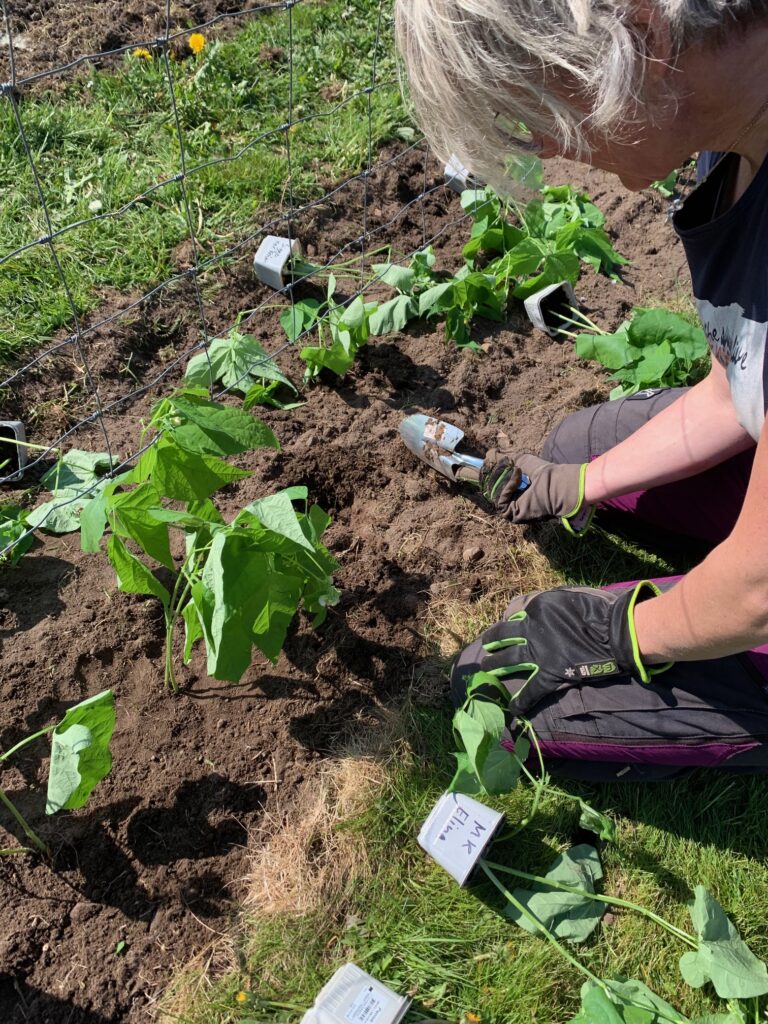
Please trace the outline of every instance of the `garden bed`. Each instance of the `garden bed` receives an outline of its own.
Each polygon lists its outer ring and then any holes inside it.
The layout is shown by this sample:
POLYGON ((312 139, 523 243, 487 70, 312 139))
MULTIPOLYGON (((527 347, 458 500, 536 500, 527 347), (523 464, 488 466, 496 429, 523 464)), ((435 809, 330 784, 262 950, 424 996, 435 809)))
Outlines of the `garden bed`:
MULTIPOLYGON (((425 677, 438 700, 444 686, 425 639, 432 603, 450 591, 468 602, 500 586, 494 552, 514 544, 522 531, 489 518, 476 504, 414 461, 397 436, 398 423, 409 412, 439 413, 464 428, 479 445, 489 444, 502 425, 521 446, 537 450, 546 432, 567 412, 602 399, 609 390, 594 368, 576 359, 571 346, 532 332, 517 311, 505 325, 478 322, 472 330, 483 354, 458 350, 431 327, 369 343, 344 381, 310 386, 297 410, 256 412, 274 429, 283 449, 238 458, 255 475, 223 492, 224 514, 285 485, 306 484, 312 499, 334 515, 326 540, 341 566, 336 578, 343 597, 318 632, 300 617, 275 667, 258 656, 238 686, 211 681, 199 650, 178 677, 183 690, 175 696, 163 691, 163 619, 155 602, 118 593, 107 558, 81 554, 78 535, 45 538, 13 569, 2 569, 2 694, 6 723, 0 741, 3 749, 55 718, 64 706, 110 686, 119 706, 113 769, 84 811, 44 820, 41 781, 48 747, 43 740, 26 749, 4 776, 8 792, 56 852, 54 866, 35 859, 5 858, 0 863, 0 1017, 9 1024, 111 1024, 146 1021, 174 968, 205 948, 226 925, 249 867, 249 851, 265 840, 340 739, 425 677)), ((329 258, 366 227, 404 256, 433 236, 439 266, 455 270, 469 231, 456 196, 442 188, 410 206, 425 185, 424 154, 415 150, 395 158, 371 179, 365 215, 361 181, 353 182, 300 219, 294 228, 311 258, 329 258)), ((548 178, 584 186, 604 213, 617 248, 631 260, 620 285, 585 270, 576 292, 593 321, 613 329, 633 306, 672 298, 689 287, 681 250, 664 218, 664 202, 657 194, 629 195, 601 173, 559 162, 549 168, 548 178)), ((83 350, 105 407, 150 382, 200 337, 192 286, 189 280, 121 317, 129 296, 107 295, 91 321, 115 311, 115 321, 87 336, 83 350)), ((4 411, 28 420, 32 441, 47 443, 94 410, 78 360, 66 349, 23 377, 4 411)), ((204 286, 212 334, 269 297, 244 259, 204 286)), ((105 423, 116 452, 128 455, 151 404, 180 380, 183 361, 157 383, 106 413, 105 423)), ((250 330, 272 352, 281 339, 277 310, 256 317, 250 330)), ((102 430, 93 423, 77 431, 70 442, 83 449, 104 450, 102 430)), ((279 365, 298 383, 303 369, 294 350, 284 352, 279 365)), ((429 162, 427 190, 440 182, 440 168, 429 162)), ((0 845, 14 845, 18 838, 0 834, 0 845)))

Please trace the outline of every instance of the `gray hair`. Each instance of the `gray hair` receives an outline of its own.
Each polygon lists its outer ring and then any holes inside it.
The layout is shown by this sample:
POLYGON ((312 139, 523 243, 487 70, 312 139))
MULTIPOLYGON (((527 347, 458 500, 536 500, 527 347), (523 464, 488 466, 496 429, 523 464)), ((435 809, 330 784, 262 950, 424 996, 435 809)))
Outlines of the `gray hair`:
MULTIPOLYGON (((446 159, 454 153, 472 172, 500 188, 510 186, 505 174, 509 153, 526 148, 515 129, 523 125, 533 133, 553 138, 561 149, 586 158, 589 152, 584 128, 601 135, 613 134, 620 123, 630 124, 639 104, 648 59, 646 34, 633 23, 625 0, 396 0, 396 30, 415 108, 425 134, 439 157, 446 159), (582 99, 579 108, 564 95, 563 85, 582 99)), ((766 0, 654 0, 659 14, 667 22, 673 60, 684 48, 766 8, 766 0)))

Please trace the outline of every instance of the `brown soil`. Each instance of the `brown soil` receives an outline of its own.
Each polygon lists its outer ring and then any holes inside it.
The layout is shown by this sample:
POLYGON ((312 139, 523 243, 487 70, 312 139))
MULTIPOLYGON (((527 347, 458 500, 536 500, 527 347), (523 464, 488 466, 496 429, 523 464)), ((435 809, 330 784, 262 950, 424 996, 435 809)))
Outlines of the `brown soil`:
MULTIPOLYGON (((154 40, 164 38, 167 30, 174 56, 182 59, 191 54, 186 41, 187 33, 194 27, 214 23, 216 35, 231 31, 245 20, 234 16, 265 6, 244 0, 174 0, 170 7, 170 20, 166 23, 166 0, 92 0, 88 4, 77 0, 15 0, 9 6, 10 29, 14 46, 14 63, 17 80, 67 67, 87 55, 99 59, 87 61, 81 66, 86 69, 98 66, 114 52, 133 47, 151 47, 154 40)), ((8 34, 3 26, 0 30, 0 81, 12 80, 8 59, 8 34)), ((54 71, 53 75, 39 79, 47 87, 56 87, 60 76, 54 71)), ((267 52, 263 58, 267 62, 278 58, 267 52)))
MULTIPOLYGON (((113 771, 80 813, 43 816, 46 741, 26 749, 0 781, 56 852, 54 865, 30 858, 0 859, 0 1019, 7 1024, 113 1024, 151 1020, 153 1006, 174 967, 205 946, 225 924, 248 866, 249 847, 258 844, 344 732, 374 717, 378 706, 397 699, 428 666, 422 632, 434 597, 449 589, 471 601, 495 580, 494 550, 515 540, 515 529, 493 521, 448 483, 417 463, 400 442, 396 428, 406 412, 440 413, 467 430, 478 446, 490 443, 500 424, 523 446, 538 449, 545 433, 563 414, 608 393, 602 378, 565 346, 534 333, 516 312, 505 325, 476 324, 482 355, 459 351, 428 327, 369 344, 345 380, 308 389, 301 409, 263 413, 283 444, 281 453, 259 453, 241 460, 255 475, 224 493, 225 512, 287 484, 307 484, 311 497, 334 514, 327 540, 340 563, 341 602, 317 632, 300 616, 275 667, 257 657, 239 686, 209 680, 200 651, 180 674, 183 691, 175 697, 162 690, 162 622, 155 602, 117 593, 107 558, 80 554, 78 537, 44 538, 17 568, 2 571, 2 749, 55 718, 66 705, 111 686, 119 702, 113 771)), ((191 283, 187 281, 88 335, 79 353, 67 347, 22 376, 6 411, 27 420, 33 442, 49 443, 94 409, 83 377, 86 362, 105 406, 152 380, 199 336, 191 283)), ((670 297, 683 270, 683 256, 664 220, 660 197, 628 195, 601 173, 560 163, 549 170, 552 179, 584 185, 605 212, 618 248, 632 260, 620 285, 586 272, 576 291, 592 318, 612 328, 634 304, 670 297)), ((440 265, 455 268, 468 231, 456 197, 441 189, 404 210, 424 186, 423 156, 413 151, 392 162, 371 180, 367 229, 389 224, 374 239, 408 253, 434 234, 440 265)), ((362 187, 358 181, 304 217, 295 229, 311 256, 329 257, 362 231, 362 187)), ((245 260, 205 286, 206 312, 213 332, 268 298, 245 260)), ((114 450, 125 456, 136 446, 141 418, 154 400, 180 378, 177 365, 160 382, 108 412, 104 422, 114 450)), ((275 312, 264 312, 250 327, 273 350, 279 335, 275 312)), ((66 443, 101 450, 105 443, 98 423, 77 429, 66 443)), ((130 297, 107 295, 98 317, 125 307, 130 297)), ((19 842, 8 817, 1 815, 0 846, 19 842)), ((301 365, 290 349, 281 356, 283 368, 300 381, 301 365)), ((438 182, 436 166, 428 165, 427 185, 438 182)))

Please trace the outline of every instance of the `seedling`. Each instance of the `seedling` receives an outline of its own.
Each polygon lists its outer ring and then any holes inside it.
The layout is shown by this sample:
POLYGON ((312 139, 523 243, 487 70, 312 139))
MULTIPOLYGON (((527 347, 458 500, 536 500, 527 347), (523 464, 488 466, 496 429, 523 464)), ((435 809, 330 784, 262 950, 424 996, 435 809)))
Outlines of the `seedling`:
POLYGON ((27 461, 26 450, 26 436, 24 424, 17 420, 0 421, 0 482, 6 483, 16 481, 22 478, 27 461))
POLYGON ((399 995, 353 964, 347 963, 336 971, 317 996, 314 1005, 303 1015, 302 1024, 379 1024, 399 1024, 409 1009, 411 1000, 399 995))
MULTIPOLYGON (((70 708, 59 721, 27 737, 0 756, 0 764, 6 761, 19 750, 43 736, 52 733, 46 808, 46 814, 53 814, 62 809, 74 809, 84 806, 94 788, 111 771, 112 759, 109 747, 115 724, 115 708, 113 691, 107 690, 70 708)), ((46 855, 50 854, 48 847, 31 827, 4 791, 0 788, 0 801, 11 814, 35 848, 46 855)), ((28 848, 0 850, 3 855, 32 851, 28 848)))
POLYGON ((254 257, 254 270, 259 281, 280 292, 291 283, 290 278, 287 282, 285 272, 291 258, 301 253, 301 247, 298 239, 291 239, 268 235, 262 241, 254 257))
POLYGON ((297 394, 297 390, 291 381, 279 369, 275 361, 265 350, 256 338, 233 328, 225 338, 214 340, 206 351, 193 356, 188 363, 184 382, 191 386, 204 387, 210 391, 218 382, 227 390, 244 395, 244 408, 248 409, 257 404, 269 405, 282 409, 295 408, 299 403, 281 401, 274 393, 282 388, 297 394))
POLYGON ((664 309, 638 308, 633 311, 632 317, 612 333, 604 332, 582 313, 575 312, 569 317, 563 316, 564 324, 577 329, 571 332, 563 328, 563 332, 574 338, 576 351, 580 357, 596 361, 613 372, 607 379, 618 382, 609 396, 613 399, 627 396, 646 388, 685 386, 694 384, 706 375, 709 365, 709 349, 703 329, 692 325, 676 314, 664 309), (576 333, 585 327, 588 333, 576 333))
MULTIPOLYGON (((753 999, 768 993, 768 969, 743 942, 720 906, 703 887, 697 886, 690 912, 696 934, 691 934, 644 907, 596 890, 603 877, 598 850, 585 843, 559 854, 544 877, 489 857, 487 841, 482 849, 464 852, 464 864, 472 853, 472 868, 478 867, 504 897, 504 914, 525 930, 543 938, 588 979, 582 989, 582 1011, 571 1024, 617 1024, 671 1022, 690 1024, 680 1013, 639 981, 623 978, 601 979, 582 963, 565 944, 585 942, 596 929, 608 904, 637 913, 656 924, 689 948, 680 959, 681 975, 690 986, 698 988, 710 981, 717 995, 725 1000, 753 999), (500 878, 506 874, 527 884, 511 891, 500 878)), ((512 790, 523 776, 535 787, 532 811, 512 830, 501 837, 496 827, 492 840, 501 844, 529 825, 536 813, 542 792, 551 788, 533 728, 523 719, 520 730, 528 735, 511 738, 506 724, 507 691, 494 676, 477 672, 468 685, 466 702, 454 717, 454 733, 461 749, 456 755, 457 771, 450 789, 455 794, 466 794, 456 800, 459 808, 471 793, 490 796, 512 790), (536 779, 527 762, 532 743, 540 775, 536 779)), ((434 826, 444 820, 444 795, 429 817, 419 837, 420 844, 461 884, 470 876, 454 869, 454 860, 442 852, 458 833, 465 833, 480 801, 473 800, 462 823, 448 821, 437 833, 434 826)), ((616 840, 613 822, 575 795, 556 792, 577 801, 581 810, 580 825, 609 841, 616 840)))
POLYGON ((277 660, 289 626, 300 605, 305 608, 318 626, 339 596, 331 580, 337 564, 319 540, 331 520, 318 506, 307 506, 307 488, 295 486, 251 503, 227 523, 210 498, 225 485, 251 475, 222 459, 260 447, 280 447, 271 430, 244 410, 209 400, 204 388, 183 388, 155 405, 142 438, 157 435, 132 470, 112 479, 81 514, 81 540, 84 551, 97 552, 106 526, 112 529, 106 548, 122 591, 156 597, 163 605, 166 639, 165 684, 177 690, 173 658, 173 638, 179 618, 185 625, 184 663, 190 662, 193 644, 202 639, 207 650, 208 672, 215 678, 237 682, 250 664, 254 645, 273 663, 277 660), (175 557, 170 544, 170 528, 179 529, 185 537, 184 553, 175 557), (156 577, 151 567, 157 562, 173 574, 170 590, 156 577), (128 543, 138 547, 139 557, 129 549, 128 543))
POLYGON ((15 566, 20 559, 30 548, 35 541, 29 529, 27 522, 27 512, 20 507, 12 504, 0 504, 0 563, 9 563, 15 566))

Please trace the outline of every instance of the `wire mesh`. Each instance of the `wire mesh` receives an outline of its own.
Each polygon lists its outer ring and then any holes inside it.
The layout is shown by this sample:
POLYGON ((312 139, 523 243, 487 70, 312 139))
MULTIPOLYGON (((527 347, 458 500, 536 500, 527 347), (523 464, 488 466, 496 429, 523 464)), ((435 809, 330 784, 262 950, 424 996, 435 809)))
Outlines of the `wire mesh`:
MULTIPOLYGON (((52 263, 66 310, 67 325, 43 346, 30 345, 31 353, 9 361, 0 388, 5 413, 24 421, 34 405, 37 384, 58 373, 66 401, 67 389, 78 390, 77 416, 48 438, 29 422, 25 482, 34 482, 56 457, 76 446, 80 434, 89 446, 103 447, 113 460, 113 475, 131 466, 154 439, 126 441, 119 418, 144 395, 178 383, 182 369, 193 355, 209 352, 211 344, 228 336, 232 328, 252 329, 277 302, 291 306, 300 287, 311 277, 290 272, 285 286, 275 293, 261 287, 256 304, 223 317, 210 298, 214 277, 251 260, 259 241, 272 233, 301 241, 302 227, 332 205, 359 193, 360 225, 317 261, 322 274, 351 258, 357 262, 354 286, 342 301, 349 304, 378 283, 369 266, 369 255, 393 236, 405 218, 419 219, 422 249, 436 239, 428 231, 426 203, 446 185, 430 173, 428 152, 422 139, 409 127, 380 150, 374 123, 378 101, 398 87, 397 76, 381 75, 382 52, 391 50, 391 12, 385 0, 365 5, 376 26, 366 68, 367 84, 310 111, 297 103, 297 51, 294 32, 295 13, 307 0, 285 0, 221 13, 190 28, 174 28, 171 1, 164 2, 164 32, 151 39, 137 38, 112 49, 81 55, 45 70, 20 74, 13 15, 9 0, 1 0, 9 80, 0 85, 0 111, 10 112, 17 143, 22 149, 31 180, 29 194, 38 206, 31 223, 42 223, 44 232, 0 252, 0 275, 14 275, 23 260, 46 256, 52 263), (52 215, 51 191, 41 159, 41 146, 29 129, 29 111, 40 96, 55 107, 57 91, 42 91, 98 66, 102 70, 141 51, 149 54, 164 83, 165 125, 173 138, 178 160, 176 172, 145 184, 129 199, 108 210, 96 205, 88 216, 62 220, 52 215), (243 133, 236 130, 219 152, 199 161, 192 158, 179 90, 180 65, 173 48, 193 35, 232 23, 239 31, 261 18, 268 18, 285 54, 285 106, 281 122, 243 133), (84 307, 72 253, 81 232, 106 223, 135 231, 131 216, 152 213, 153 203, 174 202, 182 219, 186 262, 139 291, 129 289, 90 311, 84 307), (206 171, 239 164, 268 144, 281 143, 285 172, 280 203, 265 204, 265 216, 257 223, 228 224, 228 243, 218 249, 200 244, 207 214, 195 191, 204 194, 206 171), (133 350, 127 356, 129 383, 116 389, 113 381, 106 390, 93 364, 97 343, 124 324, 139 320, 151 306, 156 323, 180 292, 189 298, 194 309, 194 331, 187 323, 186 340, 168 346, 164 358, 145 375, 132 372, 133 350), (297 195, 296 184, 298 132, 309 124, 333 124, 335 119, 355 115, 363 104, 363 147, 354 170, 313 196, 297 195), (371 217, 373 199, 387 172, 423 150, 421 186, 412 197, 386 196, 388 216, 371 217), (69 362, 69 380, 60 367, 69 362)), ((274 361, 305 338, 309 329, 293 342, 277 341, 269 346, 266 358, 274 361)), ((99 486, 98 481, 56 504, 58 509, 77 501, 99 486)), ((240 382, 216 388, 211 370, 211 396, 220 398, 240 382)), ((406 262, 416 249, 391 253, 390 262, 406 262)), ((0 484, 13 484, 17 474, 0 468, 0 484)), ((465 217, 442 221, 438 235, 465 217)), ((34 278, 29 284, 31 305, 36 302, 34 278)), ((244 371, 243 378, 260 365, 257 359, 244 371)), ((78 144, 63 134, 59 145, 78 144)))

